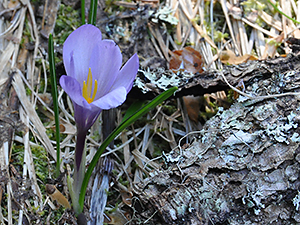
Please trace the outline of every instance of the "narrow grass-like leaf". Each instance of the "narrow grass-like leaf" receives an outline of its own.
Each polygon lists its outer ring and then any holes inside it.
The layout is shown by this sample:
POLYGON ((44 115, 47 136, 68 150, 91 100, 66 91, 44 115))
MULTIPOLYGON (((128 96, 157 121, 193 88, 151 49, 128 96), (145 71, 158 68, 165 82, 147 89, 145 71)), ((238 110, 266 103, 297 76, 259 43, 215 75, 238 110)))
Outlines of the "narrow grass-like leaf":
POLYGON ((81 22, 83 26, 86 22, 85 21, 85 0, 81 0, 81 22))
POLYGON ((91 0, 90 3, 89 19, 88 22, 89 24, 96 25, 97 8, 97 2, 99 1, 95 0, 91 0))
POLYGON ((58 97, 56 79, 55 65, 54 50, 53 39, 52 34, 49 35, 48 48, 49 61, 50 71, 50 77, 51 89, 53 101, 53 108, 55 116, 55 124, 56 130, 55 134, 56 140, 56 149, 57 155, 56 153, 57 158, 56 167, 56 176, 59 176, 60 172, 60 138, 59 119, 58 99, 58 97))
POLYGON ((135 113, 141 108, 145 105, 146 101, 138 100, 134 102, 133 102, 129 108, 127 110, 122 120, 122 122, 129 118, 131 116, 135 113))
POLYGON ((278 7, 269 0, 267 0, 277 12, 278 12, 282 15, 291 20, 295 23, 298 24, 300 24, 300 22, 290 17, 284 13, 280 10, 279 11, 278 7))
POLYGON ((179 88, 175 87, 173 87, 158 96, 150 102, 144 106, 138 111, 120 124, 104 141, 99 148, 92 160, 85 174, 80 193, 79 202, 81 209, 81 213, 83 209, 85 195, 87 186, 91 175, 96 165, 102 154, 110 143, 114 140, 115 137, 131 124, 144 115, 159 104, 161 103, 172 95, 174 94, 174 92, 179 88))

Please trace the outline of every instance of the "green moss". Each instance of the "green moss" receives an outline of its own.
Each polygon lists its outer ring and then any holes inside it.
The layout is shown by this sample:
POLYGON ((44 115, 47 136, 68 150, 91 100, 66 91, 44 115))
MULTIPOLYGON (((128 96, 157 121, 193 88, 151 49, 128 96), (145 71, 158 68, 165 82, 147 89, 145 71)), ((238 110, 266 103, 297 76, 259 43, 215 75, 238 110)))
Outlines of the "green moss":
POLYGON ((91 138, 94 140, 100 140, 101 139, 101 135, 100 135, 99 131, 94 131, 92 136, 91 134, 91 138))
MULTIPOLYGON (((43 147, 39 146, 31 146, 32 156, 36 174, 40 179, 42 182, 46 182, 46 177, 47 179, 49 172, 48 161, 48 156, 47 152, 43 147)), ((22 146, 14 144, 12 150, 12 155, 13 165, 16 167, 17 171, 22 171, 24 162, 24 146, 22 146)))
POLYGON ((12 155, 11 157, 13 161, 13 165, 16 167, 17 171, 22 171, 22 169, 24 161, 24 146, 22 146, 14 144, 12 150, 12 155))
POLYGON ((117 170, 113 169, 112 172, 113 176, 117 176, 119 172, 117 170))
POLYGON ((32 93, 32 92, 27 86, 25 90, 26 90, 26 95, 31 95, 32 93))
POLYGON ((72 7, 61 4, 60 7, 58 14, 54 31, 55 35, 54 37, 54 41, 58 44, 63 44, 66 39, 73 30, 77 28, 81 25, 81 19, 78 10, 74 10, 72 7))
POLYGON ((43 147, 37 146, 35 146, 31 148, 34 161, 35 168, 36 174, 43 182, 46 182, 46 178, 48 177, 49 170, 48 172, 48 161, 47 152, 43 147))
POLYGON ((164 113, 170 116, 171 115, 175 112, 177 111, 177 109, 176 102, 173 101, 168 104, 165 104, 162 106, 163 110, 164 113))
MULTIPOLYGON (((55 222, 56 221, 60 221, 63 214, 64 214, 65 210, 65 208, 64 207, 60 207, 60 208, 55 210, 54 213, 51 214, 49 222, 50 220, 51 222, 49 223, 55 225, 59 223, 55 222)), ((49 214, 49 212, 47 212, 43 215, 46 216, 50 215, 49 214)))
MULTIPOLYGON (((121 178, 120 176, 119 181, 122 185, 127 187, 129 185, 129 181, 125 180, 123 180, 122 176, 121 178)), ((138 166, 137 165, 137 167, 138 167, 138 166)))
POLYGON ((224 33, 220 31, 215 31, 214 34, 214 38, 216 42, 221 42, 225 39, 229 37, 229 34, 228 33, 224 33))
MULTIPOLYGON (((104 10, 104 11, 110 15, 114 14, 116 11, 121 12, 127 9, 122 6, 118 6, 115 4, 116 0, 105 0, 105 6, 106 6, 104 10)), ((127 0, 126 2, 128 2, 127 0)))
POLYGON ((31 0, 31 4, 38 4, 36 5, 41 4, 42 4, 42 1, 40 0, 31 0))
POLYGON ((30 26, 28 24, 29 22, 27 18, 25 20, 25 27, 23 31, 23 35, 21 36, 26 37, 27 37, 29 42, 33 42, 32 36, 31 35, 30 26))
POLYGON ((61 62, 61 59, 59 57, 55 56, 55 64, 61 62))
POLYGON ((227 97, 227 101, 231 104, 234 103, 235 100, 234 95, 235 91, 231 89, 228 91, 227 97))
POLYGON ((261 11, 266 11, 268 9, 267 6, 267 1, 265 0, 259 0, 261 1, 253 0, 246 0, 248 1, 241 2, 242 7, 243 5, 244 12, 249 13, 247 12, 251 12, 255 9, 261 11))
POLYGON ((269 45, 274 45, 276 48, 280 46, 281 44, 281 42, 277 42, 276 40, 271 40, 267 42, 269 45))
MULTIPOLYGON (((52 129, 47 129, 46 132, 47 136, 51 139, 53 139, 55 135, 54 136, 55 131, 52 129)), ((47 123, 44 123, 45 126, 47 126, 47 123)))
POLYGON ((22 37, 20 43, 20 47, 22 48, 23 47, 25 42, 25 38, 22 37))

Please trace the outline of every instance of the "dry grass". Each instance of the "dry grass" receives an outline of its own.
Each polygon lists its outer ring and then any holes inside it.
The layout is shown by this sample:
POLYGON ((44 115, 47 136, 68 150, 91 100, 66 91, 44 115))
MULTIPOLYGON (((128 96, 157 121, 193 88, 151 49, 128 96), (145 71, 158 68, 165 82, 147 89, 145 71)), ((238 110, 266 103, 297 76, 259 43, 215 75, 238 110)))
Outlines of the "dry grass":
MULTIPOLYGON (((44 47, 40 46, 39 35, 46 19, 44 14, 41 21, 38 25, 31 3, 27 0, 13 1, 4 1, 0 21, 0 84, 1 90, 5 90, 6 85, 11 82, 13 88, 10 94, 1 92, 1 111, 0 120, 4 121, 14 111, 10 106, 14 90, 20 103, 17 111, 20 121, 12 122, 25 124, 22 132, 13 132, 5 138, 0 139, 1 192, 4 192, 0 214, 0 224, 21 224, 25 217, 31 223, 49 223, 52 218, 49 211, 41 220, 38 216, 45 210, 50 210, 55 214, 57 207, 46 194, 44 189, 45 185, 37 175, 37 167, 34 162, 39 160, 33 157, 32 149, 41 146, 47 151, 49 178, 53 177, 53 170, 56 159, 56 144, 50 134, 54 126, 53 117, 47 85, 49 79, 47 69, 48 62, 44 47), (12 153, 13 146, 22 146, 23 162, 22 170, 13 173, 16 158, 12 153), (33 192, 27 199, 18 195, 33 192), (26 43, 33 44, 29 50, 25 47, 26 43)), ((172 26, 162 20, 158 22, 149 21, 148 27, 151 34, 152 42, 159 56, 170 62, 171 51, 181 49, 188 45, 192 46, 201 53, 206 66, 205 70, 222 68, 219 58, 222 51, 230 51, 239 57, 249 54, 255 55, 259 59, 264 59, 291 52, 285 43, 287 37, 300 38, 300 32, 293 22, 275 11, 268 2, 249 0, 241 6, 239 1, 213 1, 169 0, 163 4, 153 1, 154 6, 161 10, 165 5, 172 10, 169 15, 178 19, 177 25, 172 26), (228 31, 228 37, 222 35, 228 31)), ((163 151, 167 152, 171 149, 177 148, 179 139, 195 130, 195 124, 190 120, 184 107, 179 100, 166 102, 147 115, 143 121, 133 125, 117 137, 114 148, 107 151, 103 156, 111 155, 116 160, 115 177, 116 181, 122 180, 118 188, 129 192, 133 189, 136 182, 140 182, 161 166, 161 159, 163 151)), ((71 100, 67 97, 63 99, 63 92, 60 88, 59 97, 61 131, 64 138, 61 142, 61 148, 63 160, 61 171, 71 162, 74 154, 74 141, 75 129, 71 100)), ((88 138, 88 146, 87 163, 89 163, 99 146, 100 137, 95 136, 95 131, 100 131, 96 124, 88 138)), ((299 8, 293 0, 281 0, 278 6, 284 13, 299 20, 299 8)), ((124 203, 120 203, 119 209, 126 208, 124 203)), ((122 120, 122 115, 119 110, 118 121, 122 120)))

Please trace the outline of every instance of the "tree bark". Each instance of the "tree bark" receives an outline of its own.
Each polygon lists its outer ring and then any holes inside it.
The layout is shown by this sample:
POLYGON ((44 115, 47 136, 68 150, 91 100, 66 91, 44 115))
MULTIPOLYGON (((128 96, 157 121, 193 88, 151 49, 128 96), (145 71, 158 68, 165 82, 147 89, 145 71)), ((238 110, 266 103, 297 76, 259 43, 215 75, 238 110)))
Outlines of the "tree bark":
MULTIPOLYGON (((175 149, 164 159, 167 166, 154 173, 142 183, 137 184, 134 190, 138 200, 135 205, 141 220, 151 218, 148 224, 295 224, 300 223, 300 194, 299 190, 300 182, 299 174, 300 168, 300 129, 299 125, 300 117, 300 95, 287 95, 282 97, 258 98, 251 99, 245 98, 239 98, 228 110, 220 109, 218 113, 208 121, 198 135, 197 139, 186 148, 175 149)), ((244 80, 247 92, 256 96, 269 95, 291 92, 300 92, 299 55, 292 55, 285 58, 281 58, 253 64, 258 66, 238 66, 228 67, 224 73, 233 85, 238 82, 233 82, 233 72, 240 68, 244 68, 236 78, 244 80)))

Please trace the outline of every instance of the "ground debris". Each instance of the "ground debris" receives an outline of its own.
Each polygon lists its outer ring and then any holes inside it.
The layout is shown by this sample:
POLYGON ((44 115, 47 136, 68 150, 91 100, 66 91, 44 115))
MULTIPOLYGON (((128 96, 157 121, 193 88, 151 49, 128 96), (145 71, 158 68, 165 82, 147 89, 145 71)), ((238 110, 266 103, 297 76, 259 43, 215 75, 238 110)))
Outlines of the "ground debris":
MULTIPOLYGON (((165 168, 157 171, 143 183, 136 185, 135 193, 140 200, 141 215, 145 219, 152 217, 153 224, 295 224, 300 222, 299 205, 299 191, 300 181, 299 176, 300 150, 299 146, 300 140, 300 99, 298 95, 287 95, 282 97, 265 99, 259 98, 250 99, 242 96, 227 110, 220 108, 218 113, 206 123, 202 130, 198 132, 198 136, 188 148, 175 150, 168 155, 167 159, 174 158, 166 162, 165 168)), ((262 76, 258 79, 252 79, 252 83, 247 80, 246 91, 254 96, 280 94, 292 91, 299 92, 300 86, 298 82, 299 76, 298 67, 291 70, 282 70, 271 71, 269 76, 262 76)))

